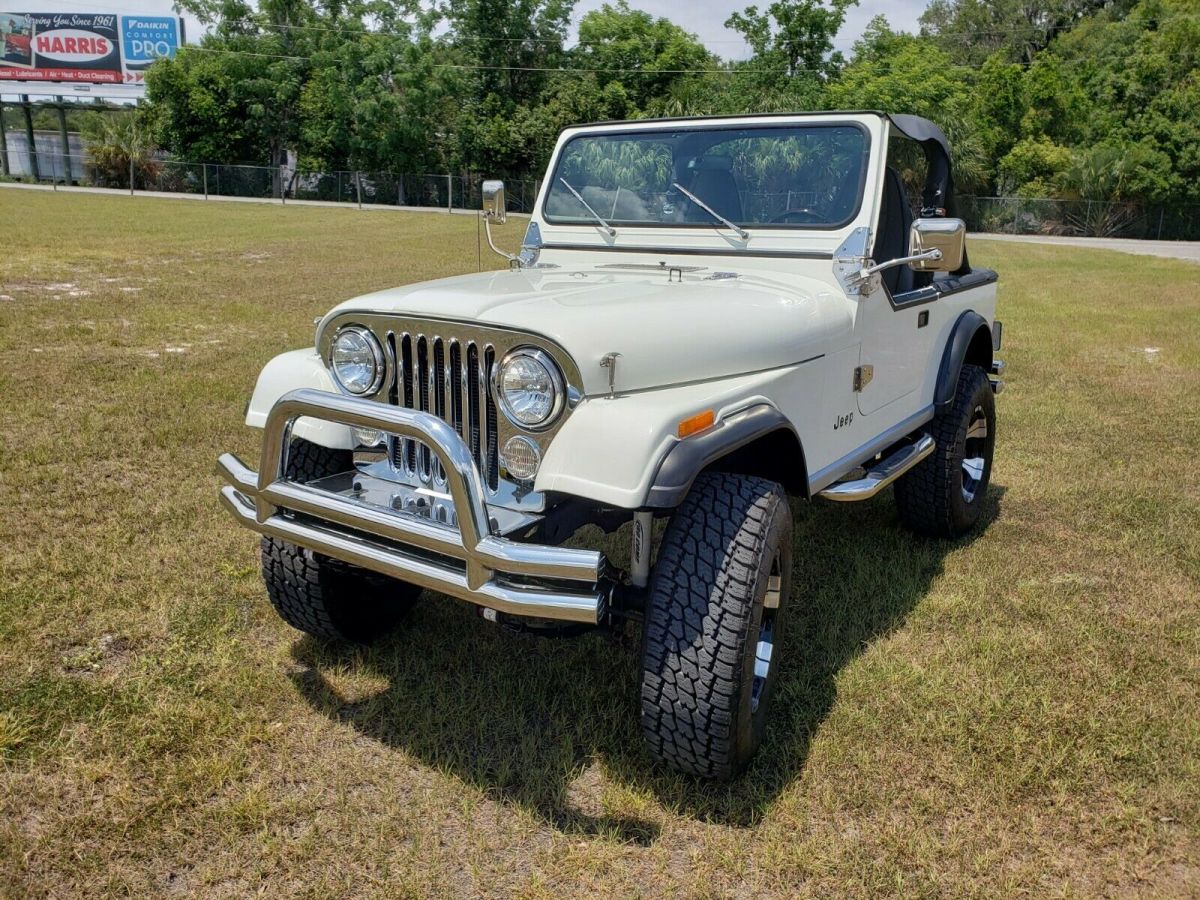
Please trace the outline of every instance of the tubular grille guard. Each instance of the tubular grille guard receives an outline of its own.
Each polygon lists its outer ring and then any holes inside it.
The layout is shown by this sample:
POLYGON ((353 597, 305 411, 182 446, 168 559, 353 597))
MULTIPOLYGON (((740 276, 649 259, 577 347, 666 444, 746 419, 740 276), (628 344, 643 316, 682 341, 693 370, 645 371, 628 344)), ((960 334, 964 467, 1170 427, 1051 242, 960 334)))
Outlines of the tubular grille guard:
POLYGON ((470 448, 451 424, 434 414, 305 388, 285 394, 272 408, 265 426, 259 473, 255 473, 230 454, 223 454, 217 470, 230 484, 221 491, 226 506, 245 526, 333 557, 512 614, 596 624, 604 614, 607 602, 606 561, 601 552, 513 542, 492 534, 484 498, 485 487, 470 448), (459 527, 453 529, 412 515, 366 505, 344 496, 287 480, 284 476, 291 425, 300 417, 310 417, 354 427, 379 430, 424 447, 445 477, 445 486, 454 503, 459 527), (405 545, 460 561, 465 569, 442 567, 403 549, 405 545), (505 582, 506 577, 578 584, 579 591, 505 582), (319 521, 309 525, 287 513, 297 513, 319 521), (354 531, 381 541, 355 539, 354 531))

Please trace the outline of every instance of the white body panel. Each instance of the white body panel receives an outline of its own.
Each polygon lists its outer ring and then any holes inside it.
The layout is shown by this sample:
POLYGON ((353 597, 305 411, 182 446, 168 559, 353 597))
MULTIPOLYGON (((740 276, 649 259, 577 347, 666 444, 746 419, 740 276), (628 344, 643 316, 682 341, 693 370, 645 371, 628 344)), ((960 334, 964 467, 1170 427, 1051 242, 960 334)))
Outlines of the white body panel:
MULTIPOLYGON (((286 352, 272 359, 260 373, 246 415, 246 424, 259 428, 264 428, 269 412, 279 398, 290 391, 300 388, 310 388, 335 393, 339 390, 332 376, 317 353, 311 349, 286 352)), ((300 418, 293 427, 294 435, 324 446, 336 449, 351 449, 354 443, 349 428, 309 418, 300 418)))
MULTIPOLYGON (((546 451, 534 487, 622 507, 637 507, 675 436, 679 420, 711 407, 721 417, 762 401, 782 411, 802 443, 811 486, 815 473, 827 484, 863 460, 865 451, 900 426, 917 427, 931 415, 939 362, 955 321, 968 308, 992 323, 996 290, 993 283, 897 309, 883 287, 864 297, 848 295, 834 275, 833 253, 858 228, 877 229, 886 159, 889 120, 871 113, 823 116, 773 117, 772 122, 856 122, 871 135, 864 194, 855 219, 836 231, 755 227, 744 241, 721 227, 619 227, 614 237, 593 226, 551 224, 542 215, 546 186, 530 219, 543 241, 536 267, 468 275, 368 294, 337 306, 323 321, 348 310, 446 319, 536 333, 558 344, 577 363, 583 395, 546 451), (874 366, 873 379, 859 395, 852 386, 856 366, 874 366), (613 396, 609 398, 609 370, 599 366, 603 356, 618 352, 613 396)), ((256 389, 246 422, 259 426, 276 397, 301 386, 338 390, 312 350, 283 355, 267 365, 256 389)), ((551 172, 565 143, 580 132, 686 127, 688 123, 651 121, 569 129, 560 137, 551 172)), ((313 425, 297 433, 328 446, 349 446, 347 430, 313 425)), ((703 125, 762 124, 763 118, 733 118, 703 125)))
POLYGON ((603 396, 586 400, 572 414, 570 425, 557 435, 544 459, 534 489, 558 491, 617 507, 634 508, 641 503, 663 457, 678 440, 677 427, 680 419, 706 409, 714 409, 718 421, 742 410, 762 403, 812 419, 820 413, 822 368, 820 360, 751 375, 608 398, 603 396))

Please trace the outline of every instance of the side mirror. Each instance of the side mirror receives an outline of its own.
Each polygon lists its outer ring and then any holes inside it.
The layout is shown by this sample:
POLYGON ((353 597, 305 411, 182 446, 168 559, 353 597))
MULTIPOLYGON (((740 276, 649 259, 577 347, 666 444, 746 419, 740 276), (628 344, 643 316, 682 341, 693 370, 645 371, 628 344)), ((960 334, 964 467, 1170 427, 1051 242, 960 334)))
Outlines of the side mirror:
POLYGON ((913 256, 929 255, 909 263, 915 271, 955 271, 961 267, 965 250, 966 228, 964 220, 951 218, 918 218, 912 224, 909 242, 909 253, 913 256), (929 251, 939 251, 940 256, 929 251))
POLYGON ((505 187, 503 180, 485 180, 482 185, 482 208, 485 219, 494 221, 498 224, 505 224, 507 217, 505 187))

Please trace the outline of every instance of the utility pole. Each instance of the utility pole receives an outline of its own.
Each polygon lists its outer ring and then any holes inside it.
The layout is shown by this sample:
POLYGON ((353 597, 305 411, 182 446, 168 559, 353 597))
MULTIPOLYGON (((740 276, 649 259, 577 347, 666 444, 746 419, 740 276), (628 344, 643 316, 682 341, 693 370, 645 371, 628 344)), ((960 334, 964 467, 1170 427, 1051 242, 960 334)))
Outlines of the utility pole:
POLYGON ((4 125, 4 106, 2 101, 0 101, 0 176, 9 177, 10 173, 6 132, 4 125))
POLYGON ((69 185, 72 179, 72 171, 70 157, 70 148, 65 111, 64 99, 59 95, 56 99, 58 106, 58 115, 60 130, 61 151, 63 160, 64 184, 69 185))
POLYGON ((36 181, 40 181, 39 171, 33 126, 32 115, 32 107, 28 95, 21 95, 21 99, 24 116, 31 176, 36 181))

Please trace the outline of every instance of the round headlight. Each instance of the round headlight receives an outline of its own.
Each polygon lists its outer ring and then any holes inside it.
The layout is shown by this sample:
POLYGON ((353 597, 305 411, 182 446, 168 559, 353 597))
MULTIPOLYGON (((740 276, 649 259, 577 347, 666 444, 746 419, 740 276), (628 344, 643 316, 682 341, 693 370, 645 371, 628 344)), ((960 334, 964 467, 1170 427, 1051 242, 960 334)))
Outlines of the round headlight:
POLYGON ((546 353, 536 348, 519 348, 506 355, 497 368, 496 391, 500 407, 513 424, 529 430, 535 430, 549 426, 563 408, 565 390, 563 379, 558 367, 546 353))
POLYGON ((366 328, 351 326, 340 330, 334 338, 330 353, 333 372, 341 386, 351 393, 360 395, 374 392, 382 382, 385 370, 383 351, 376 338, 366 328))
POLYGON ((508 475, 520 481, 529 481, 533 479, 537 472, 540 463, 541 455, 537 444, 531 439, 522 435, 513 435, 504 445, 500 453, 500 458, 508 475))

